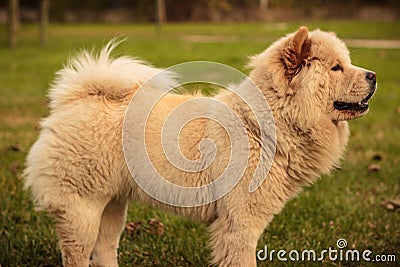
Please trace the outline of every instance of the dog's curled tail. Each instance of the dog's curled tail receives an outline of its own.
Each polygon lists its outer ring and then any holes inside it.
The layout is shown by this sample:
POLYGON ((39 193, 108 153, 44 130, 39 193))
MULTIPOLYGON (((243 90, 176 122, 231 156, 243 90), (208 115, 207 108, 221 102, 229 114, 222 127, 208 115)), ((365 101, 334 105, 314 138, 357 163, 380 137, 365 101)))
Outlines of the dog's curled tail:
POLYGON ((175 74, 171 72, 155 68, 147 64, 143 61, 127 56, 114 58, 110 55, 114 48, 122 42, 121 40, 113 39, 97 54, 92 51, 85 50, 81 52, 76 56, 70 58, 63 68, 56 73, 56 77, 49 91, 50 108, 54 110, 65 105, 90 96, 97 96, 118 101, 137 88, 152 76, 153 78, 149 81, 149 85, 154 88, 176 87, 175 74))

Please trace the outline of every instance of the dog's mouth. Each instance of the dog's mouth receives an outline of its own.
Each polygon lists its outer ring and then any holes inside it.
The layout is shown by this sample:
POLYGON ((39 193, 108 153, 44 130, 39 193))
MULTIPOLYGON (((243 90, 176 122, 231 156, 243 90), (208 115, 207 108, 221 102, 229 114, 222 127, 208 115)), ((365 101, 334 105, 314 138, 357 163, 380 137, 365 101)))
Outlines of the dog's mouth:
POLYGON ((367 111, 369 107, 368 102, 369 100, 373 95, 375 91, 376 90, 372 90, 367 97, 358 102, 349 102, 335 101, 333 104, 333 105, 336 110, 343 111, 359 112, 361 113, 367 111))
POLYGON ((343 111, 364 111, 368 109, 369 108, 368 101, 363 100, 361 101, 356 103, 352 103, 337 101, 334 102, 334 107, 336 110, 343 111))

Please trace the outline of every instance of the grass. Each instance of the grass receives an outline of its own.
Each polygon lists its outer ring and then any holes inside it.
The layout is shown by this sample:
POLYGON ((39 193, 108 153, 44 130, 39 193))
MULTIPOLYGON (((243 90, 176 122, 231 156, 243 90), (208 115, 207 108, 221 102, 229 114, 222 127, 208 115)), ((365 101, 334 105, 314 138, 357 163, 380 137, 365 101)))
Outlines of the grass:
MULTIPOLYGON (((60 266, 61 262, 54 225, 51 218, 44 213, 35 211, 30 201, 28 192, 23 191, 23 180, 21 176, 26 153, 38 134, 38 120, 47 115, 46 100, 46 90, 56 71, 74 51, 83 48, 99 47, 116 34, 130 37, 118 49, 118 53, 137 55, 161 67, 192 60, 207 60, 221 62, 245 71, 246 57, 263 50, 276 38, 294 30, 300 25, 334 31, 342 38, 387 39, 400 39, 399 22, 394 23, 341 21, 277 24, 233 24, 225 25, 203 24, 187 24, 167 25, 158 33, 152 25, 51 25, 49 43, 45 48, 39 46, 37 40, 38 30, 35 25, 23 25, 20 32, 18 49, 10 50, 5 47, 5 26, 0 27, 0 125, 0 266, 60 266), (198 38, 206 35, 214 37, 210 39, 198 38)), ((400 259, 400 213, 381 206, 382 201, 400 198, 400 104, 399 75, 400 49, 382 49, 350 48, 354 64, 374 70, 378 73, 379 89, 371 104, 371 112, 365 117, 351 122, 352 137, 341 169, 326 177, 304 191, 287 205, 281 214, 277 215, 260 239, 258 248, 262 249, 266 243, 269 249, 301 250, 312 249, 318 251, 330 247, 336 248, 336 239, 345 238, 349 247, 361 250, 370 249, 374 254, 397 254, 397 263, 400 259), (377 172, 368 171, 369 164, 378 164, 382 168, 377 172)), ((205 225, 186 220, 134 202, 129 208, 128 221, 147 223, 152 217, 165 225, 165 234, 160 235, 145 231, 133 236, 123 233, 119 255, 120 266, 206 266, 210 251, 207 245, 208 234, 205 225)), ((321 263, 303 262, 274 262, 273 266, 321 266, 321 263)), ((365 266, 365 263, 325 261, 323 266, 365 266)), ((262 266, 269 262, 258 262, 262 266)))

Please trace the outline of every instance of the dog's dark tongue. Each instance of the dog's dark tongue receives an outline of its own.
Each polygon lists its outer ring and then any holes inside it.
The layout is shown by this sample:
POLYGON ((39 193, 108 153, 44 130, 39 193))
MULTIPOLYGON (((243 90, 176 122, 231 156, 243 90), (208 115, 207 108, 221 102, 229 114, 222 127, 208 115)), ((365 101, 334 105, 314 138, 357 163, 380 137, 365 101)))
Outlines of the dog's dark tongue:
POLYGON ((343 110, 352 109, 350 108, 354 105, 351 103, 342 102, 338 101, 335 101, 334 103, 334 107, 339 110, 343 110))
POLYGON ((354 110, 366 108, 368 107, 368 103, 367 101, 363 101, 358 103, 348 103, 339 101, 335 101, 334 104, 335 109, 340 110, 354 110))

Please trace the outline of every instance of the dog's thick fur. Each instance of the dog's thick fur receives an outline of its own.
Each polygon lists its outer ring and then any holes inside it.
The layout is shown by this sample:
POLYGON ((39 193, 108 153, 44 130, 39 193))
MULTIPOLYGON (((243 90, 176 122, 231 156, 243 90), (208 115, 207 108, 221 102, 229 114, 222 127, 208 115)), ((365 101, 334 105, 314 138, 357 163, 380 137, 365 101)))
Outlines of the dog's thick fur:
MULTIPOLYGON (((347 48, 334 34, 320 31, 309 32, 307 28, 301 27, 298 31, 279 40, 262 53, 251 58, 251 79, 260 88, 272 111, 276 126, 277 146, 273 164, 263 184, 254 192, 249 192, 249 185, 261 149, 259 128, 244 103, 230 91, 214 96, 240 114, 247 130, 250 147, 250 155, 247 168, 242 178, 231 192, 211 204, 193 208, 183 208, 166 205, 151 198, 141 190, 131 177, 125 162, 122 146, 122 129, 125 111, 131 99, 141 84, 160 70, 128 57, 112 59, 110 55, 113 45, 108 45, 97 57, 85 52, 73 59, 61 70, 49 93, 51 113, 41 124, 42 129, 38 139, 31 149, 27 158, 26 187, 31 189, 34 200, 39 207, 54 213, 64 266, 88 266, 90 262, 96 266, 117 266, 117 251, 120 235, 124 228, 128 200, 133 198, 210 224, 211 241, 213 262, 222 266, 256 266, 255 252, 258 239, 275 214, 279 213, 287 201, 295 196, 303 186, 311 184, 322 174, 328 173, 339 164, 349 137, 347 120, 366 114, 368 108, 342 108, 348 103, 364 103, 371 97, 376 85, 375 74, 351 65, 347 48)), ((179 142, 183 154, 190 159, 196 159, 199 155, 197 148, 200 141, 206 137, 213 139, 218 149, 218 154, 212 166, 204 172, 187 174, 173 168, 162 155, 163 151, 160 144, 160 129, 167 114, 179 104, 196 96, 168 94, 157 105, 149 117, 146 138, 150 156, 159 170, 168 173, 173 183, 190 186, 207 184, 221 173, 229 160, 228 136, 218 124, 200 118, 192 121, 182 130, 179 142)), ((162 86, 171 86, 175 84, 173 74, 166 73, 147 84, 149 92, 162 86)))

